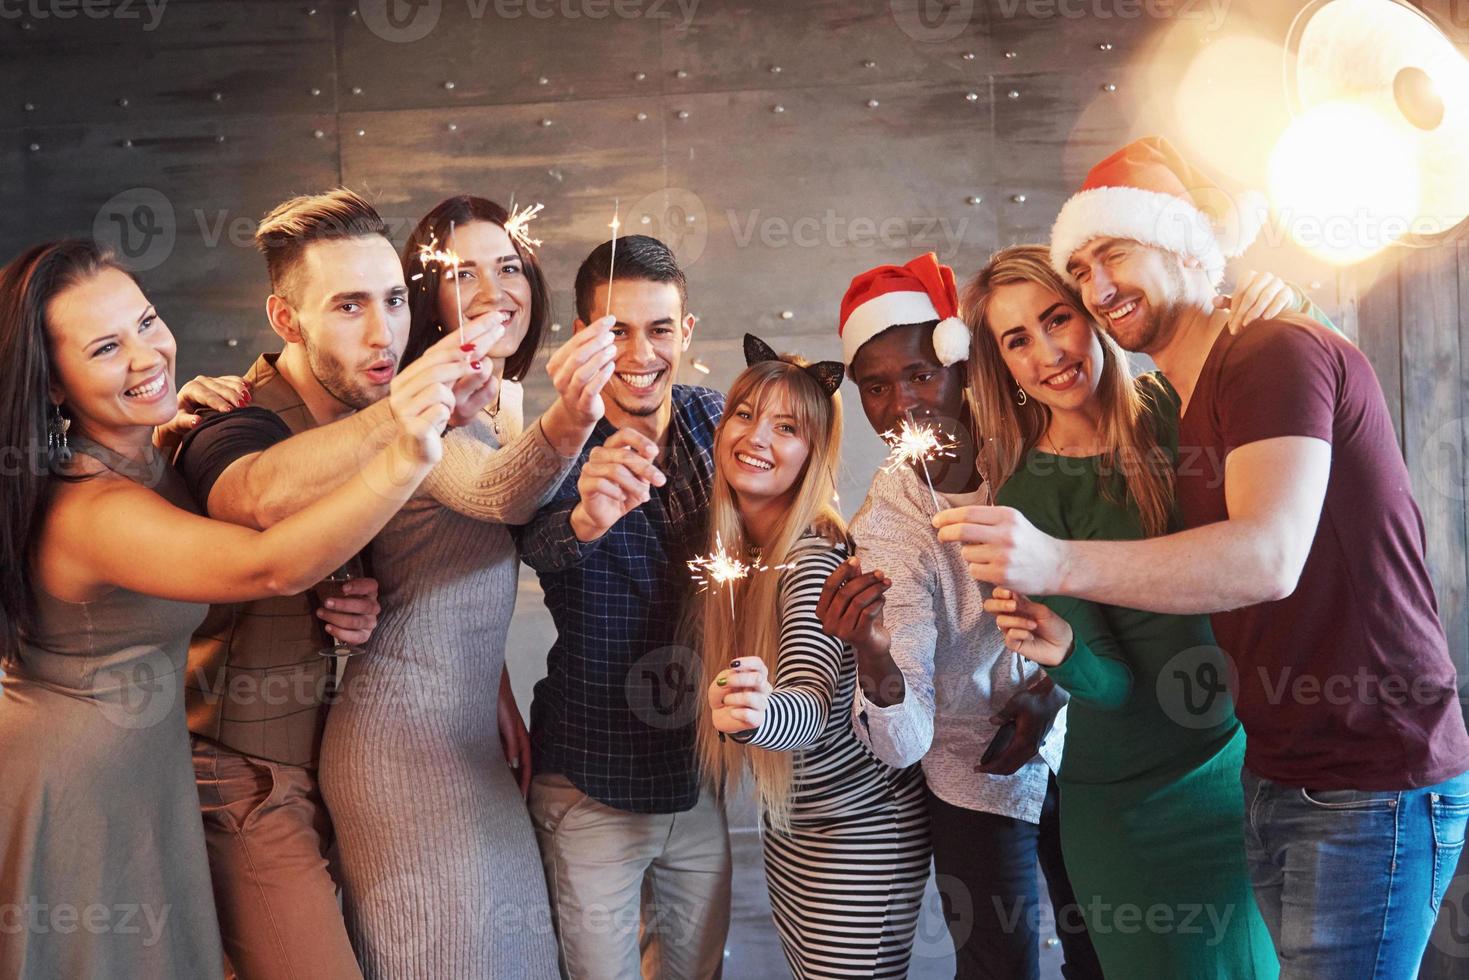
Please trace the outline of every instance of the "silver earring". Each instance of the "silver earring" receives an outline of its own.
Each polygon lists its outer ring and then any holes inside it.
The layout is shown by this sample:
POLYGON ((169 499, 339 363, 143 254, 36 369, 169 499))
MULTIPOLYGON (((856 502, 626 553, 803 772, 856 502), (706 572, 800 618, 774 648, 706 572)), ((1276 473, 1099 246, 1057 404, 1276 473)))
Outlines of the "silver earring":
POLYGON ((1028 401, 1028 396, 1025 391, 1021 387, 1017 385, 1016 390, 1016 404, 1023 407, 1028 401))
POLYGON ((53 405, 53 412, 48 422, 48 450, 53 461, 63 464, 69 463, 72 458, 72 452, 69 446, 67 434, 72 421, 61 414, 60 405, 53 405))

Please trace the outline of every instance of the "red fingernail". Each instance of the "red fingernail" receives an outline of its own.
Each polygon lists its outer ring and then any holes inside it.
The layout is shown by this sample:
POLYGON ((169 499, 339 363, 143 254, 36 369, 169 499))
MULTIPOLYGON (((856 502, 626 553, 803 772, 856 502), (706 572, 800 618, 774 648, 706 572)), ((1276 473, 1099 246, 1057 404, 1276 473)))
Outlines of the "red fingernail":
POLYGON ((477 361, 473 361, 469 364, 473 370, 477 371, 481 369, 481 362, 477 361))
POLYGON ((465 344, 461 345, 460 350, 467 353, 475 350, 475 345, 470 343, 465 344))
POLYGON ((246 389, 243 394, 243 398, 246 404, 250 403, 253 397, 250 391, 246 389))

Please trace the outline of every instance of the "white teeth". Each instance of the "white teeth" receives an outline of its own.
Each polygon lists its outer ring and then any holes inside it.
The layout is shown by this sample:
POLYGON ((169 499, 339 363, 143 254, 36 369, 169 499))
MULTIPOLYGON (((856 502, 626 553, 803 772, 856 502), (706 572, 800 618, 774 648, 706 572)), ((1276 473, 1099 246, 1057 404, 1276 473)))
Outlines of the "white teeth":
POLYGON ((1129 314, 1135 309, 1137 305, 1136 301, 1132 301, 1117 309, 1109 312, 1106 315, 1109 319, 1114 321, 1123 317, 1129 314))
POLYGON ((167 376, 160 376, 152 382, 126 391, 125 394, 130 397, 150 397, 157 394, 163 390, 167 383, 167 376))
POLYGON ((742 453, 736 453, 736 458, 740 461, 757 467, 766 470, 774 469, 772 464, 758 458, 742 453))
POLYGON ((1045 384, 1049 386, 1054 386, 1059 387, 1069 384, 1076 376, 1078 372, 1078 368, 1074 367, 1045 380, 1045 384))
POLYGON ((643 388, 650 387, 656 380, 659 376, 660 372, 656 372, 648 374, 631 374, 619 372, 617 376, 630 386, 637 388, 643 388))

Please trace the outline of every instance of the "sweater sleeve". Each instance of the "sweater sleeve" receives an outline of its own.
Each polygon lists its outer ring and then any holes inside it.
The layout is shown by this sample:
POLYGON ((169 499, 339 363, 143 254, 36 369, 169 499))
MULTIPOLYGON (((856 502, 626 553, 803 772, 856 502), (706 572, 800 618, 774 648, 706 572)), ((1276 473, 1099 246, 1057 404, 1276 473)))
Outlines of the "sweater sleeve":
POLYGON ((561 456, 551 445, 537 420, 499 449, 488 440, 487 426, 478 418, 468 426, 451 432, 443 441, 443 457, 423 482, 426 492, 443 505, 459 513, 480 520, 519 525, 528 522, 551 498, 578 458, 561 456))
POLYGON ((779 654, 764 722, 748 740, 750 744, 778 752, 803 748, 814 743, 825 729, 838 689, 844 649, 841 641, 825 633, 816 614, 816 605, 826 579, 845 558, 837 549, 804 554, 781 573, 779 654))

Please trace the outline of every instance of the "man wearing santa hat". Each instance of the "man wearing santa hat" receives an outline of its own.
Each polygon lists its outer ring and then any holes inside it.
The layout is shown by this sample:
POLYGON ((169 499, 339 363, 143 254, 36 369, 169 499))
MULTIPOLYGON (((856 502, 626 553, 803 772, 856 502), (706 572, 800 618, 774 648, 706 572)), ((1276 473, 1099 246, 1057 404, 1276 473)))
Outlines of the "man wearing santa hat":
POLYGON ((1175 389, 1181 415, 1176 490, 1185 532, 1143 541, 1061 541, 1043 534, 1009 507, 952 508, 936 518, 942 540, 961 542, 972 576, 1033 595, 1067 594, 1117 606, 1180 614, 1211 612, 1217 641, 1234 666, 1236 712, 1247 732, 1245 846, 1257 897, 1287 978, 1404 977, 1414 974, 1463 847, 1469 803, 1469 746, 1455 675, 1427 569, 1424 529, 1384 397, 1366 357, 1337 333, 1290 316, 1233 335, 1213 300, 1228 257, 1244 251, 1260 225, 1246 202, 1235 202, 1192 167, 1162 138, 1132 143, 1098 165, 1062 210, 1052 231, 1051 264, 1077 286, 1089 311, 1126 348, 1150 355, 1175 389))
POLYGON ((930 252, 902 266, 881 266, 855 277, 842 303, 840 329, 844 357, 870 423, 881 434, 906 422, 937 427, 954 449, 923 464, 880 471, 851 526, 859 552, 830 576, 817 606, 825 630, 854 646, 861 685, 854 704, 856 731, 882 761, 902 769, 921 760, 927 783, 935 866, 960 978, 1039 977, 1039 907, 1037 858, 1044 871, 1064 948, 1067 978, 1102 977, 1061 859, 1054 768, 1060 764, 1065 696, 1039 668, 1006 650, 1002 636, 982 605, 990 589, 975 587, 957 550, 939 543, 930 523, 935 510, 929 478, 942 508, 989 500, 976 467, 973 422, 966 396, 970 333, 958 316, 954 273, 930 252))

